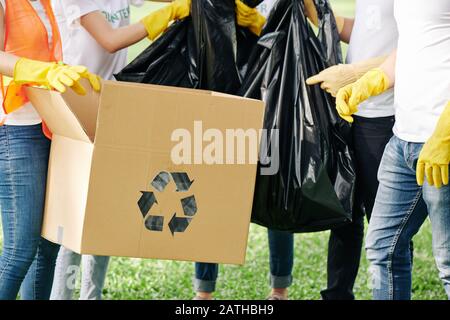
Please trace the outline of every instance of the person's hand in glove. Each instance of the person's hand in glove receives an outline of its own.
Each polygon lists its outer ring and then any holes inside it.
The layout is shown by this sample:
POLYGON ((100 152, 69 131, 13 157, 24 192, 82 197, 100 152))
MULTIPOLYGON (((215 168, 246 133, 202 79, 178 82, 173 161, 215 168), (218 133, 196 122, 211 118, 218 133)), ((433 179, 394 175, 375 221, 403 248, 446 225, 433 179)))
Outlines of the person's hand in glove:
POLYGON ((248 6, 241 1, 240 0, 236 0, 236 14, 237 24, 242 27, 248 28, 251 32, 259 36, 266 22, 265 16, 262 16, 256 8, 252 8, 248 6))
POLYGON ((13 81, 18 84, 35 84, 43 86, 49 89, 53 89, 63 93, 66 91, 66 87, 69 87, 74 90, 77 94, 84 95, 86 94, 86 89, 78 82, 83 78, 88 79, 92 87, 96 91, 100 91, 101 85, 100 78, 96 75, 89 72, 85 66, 71 66, 57 63, 36 61, 24 58, 20 58, 16 63, 14 68, 13 81))
POLYGON ((358 105, 365 100, 372 96, 375 96, 387 90, 390 86, 390 82, 388 77, 384 71, 380 68, 375 68, 363 75, 359 80, 340 89, 337 94, 336 99, 336 107, 339 114, 343 119, 351 123, 354 121, 352 115, 358 111, 358 105))
POLYGON ((141 21, 147 31, 149 39, 153 41, 155 39, 163 32, 168 28, 170 22, 174 20, 179 20, 188 17, 190 14, 191 0, 175 0, 168 5, 145 17, 141 21))
MULTIPOLYGON (((239 26, 246 27, 250 29, 253 33, 259 36, 266 22, 265 17, 260 14, 256 8, 252 8, 246 5, 240 0, 236 0, 236 10, 237 22, 239 26)), ((314 0, 304 0, 305 13, 309 20, 317 27, 318 27, 319 22, 317 10, 313 1, 314 0)), ((341 32, 344 26, 344 18, 335 15, 339 34, 341 32)))
POLYGON ((419 185, 423 185, 424 181, 424 176, 426 176, 429 185, 439 188, 443 185, 448 185, 449 183, 450 146, 450 100, 440 118, 436 128, 432 136, 425 144, 419 156, 416 173, 417 177, 417 181, 419 185))
POLYGON ((318 74, 307 79, 306 82, 309 85, 315 85, 321 83, 320 87, 334 97, 336 97, 338 91, 345 86, 355 82, 367 72, 372 69, 382 64, 385 60, 386 56, 382 57, 379 57, 356 63, 352 64, 341 64, 327 68, 318 74))

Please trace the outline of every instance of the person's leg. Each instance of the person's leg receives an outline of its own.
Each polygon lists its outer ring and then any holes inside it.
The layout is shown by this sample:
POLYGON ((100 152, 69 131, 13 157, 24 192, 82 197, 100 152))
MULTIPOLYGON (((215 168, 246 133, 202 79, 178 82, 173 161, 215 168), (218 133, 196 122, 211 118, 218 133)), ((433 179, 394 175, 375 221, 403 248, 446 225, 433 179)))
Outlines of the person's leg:
POLYGON ((20 294, 22 300, 47 300, 50 298, 54 276, 55 265, 59 249, 60 246, 49 241, 43 238, 41 238, 34 261, 29 269, 25 278, 22 283, 20 294))
POLYGON ((279 231, 268 229, 268 238, 270 258, 270 281, 272 292, 269 299, 287 299, 288 295, 288 288, 292 283, 292 273, 294 257, 293 248, 294 250, 294 236, 292 233, 279 231))
POLYGON ((101 300, 102 292, 104 285, 110 257, 104 256, 82 255, 82 279, 80 296, 80 300, 101 300))
POLYGON ((430 219, 432 227, 433 247, 433 252, 439 272, 439 275, 442 281, 449 300, 450 298, 450 185, 444 186, 442 188, 438 189, 425 183, 423 190, 423 197, 428 209, 430 219))
POLYGON ((58 254, 55 271, 54 281, 51 294, 50 300, 70 300, 73 298, 73 294, 76 287, 77 277, 80 271, 81 255, 74 252, 67 248, 61 247, 58 254))
MULTIPOLYGON (((3 241, 3 250, 0 259, 0 299, 16 299, 18 293, 22 283, 35 257, 39 246, 42 254, 48 254, 46 246, 41 245, 41 230, 43 214, 50 141, 46 139, 42 133, 40 124, 35 126, 0 126, 0 206, 1 210, 4 236, 3 241)), ((53 263, 50 261, 44 265, 50 268, 45 272, 39 272, 27 282, 25 290, 32 292, 30 286, 37 286, 35 299, 48 299, 45 288, 49 288, 53 271, 51 267, 53 263)))
POLYGON ((216 286, 217 279, 219 270, 219 264, 203 263, 195 263, 195 277, 193 283, 194 289, 196 293, 196 299, 212 299, 216 286))
POLYGON ((392 130, 394 122, 394 117, 368 118, 354 116, 354 122, 352 126, 352 137, 355 156, 356 186, 353 220, 350 224, 331 230, 328 249, 327 272, 327 289, 322 291, 321 295, 324 300, 350 300, 354 299, 353 289, 359 268, 364 235, 364 214, 369 219, 372 211, 378 187, 377 173, 385 147, 393 135, 392 130))
POLYGON ((370 269, 372 280, 373 298, 377 300, 405 300, 411 298, 411 250, 410 245, 412 237, 417 233, 427 216, 427 209, 422 197, 422 189, 417 185, 414 159, 416 159, 420 150, 414 145, 393 137, 387 146, 381 164, 378 175, 380 183, 369 227, 366 243, 367 257, 371 264, 370 269))
POLYGON ((356 215, 353 219, 352 223, 332 230, 330 234, 328 249, 327 272, 327 289, 320 292, 323 300, 354 300, 353 288, 358 271, 360 262, 364 232, 364 216, 360 215, 356 215))

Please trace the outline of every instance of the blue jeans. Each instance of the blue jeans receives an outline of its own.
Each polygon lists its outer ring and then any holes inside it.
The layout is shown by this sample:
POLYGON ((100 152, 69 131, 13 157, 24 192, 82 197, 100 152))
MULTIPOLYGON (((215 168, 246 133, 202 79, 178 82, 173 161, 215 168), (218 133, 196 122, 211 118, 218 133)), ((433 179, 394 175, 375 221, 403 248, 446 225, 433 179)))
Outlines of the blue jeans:
MULTIPOLYGON (((292 283, 292 273, 294 257, 293 251, 294 247, 294 235, 291 233, 272 230, 268 229, 268 236, 270 255, 270 283, 272 288, 288 288, 292 283)), ((194 290, 202 292, 214 292, 218 275, 218 264, 200 263, 196 263, 195 267, 194 290)))
POLYGON ((411 298, 411 278, 412 260, 410 247, 411 239, 417 233, 428 216, 432 224, 433 246, 433 251, 436 263, 446 292, 450 299, 450 186, 445 186, 440 189, 425 184, 422 188, 416 184, 416 164, 423 144, 405 142, 394 136, 387 145, 378 174, 380 183, 369 227, 366 243, 367 257, 371 263, 370 270, 372 275, 373 297, 377 300, 406 300, 411 298))
POLYGON ((82 263, 82 275, 80 296, 80 300, 101 300, 102 293, 109 261, 109 257, 105 256, 80 255, 66 248, 61 247, 57 260, 53 287, 50 300, 71 300, 76 286, 76 282, 80 267, 82 263))
POLYGON ((46 185, 46 180, 50 146, 50 142, 42 133, 41 125, 25 126, 6 126, 0 126, 0 207, 3 229, 3 249, 0 259, 0 300, 15 299, 20 289, 22 299, 49 299, 53 278, 54 268, 59 246, 51 243, 41 237, 41 233, 46 185))

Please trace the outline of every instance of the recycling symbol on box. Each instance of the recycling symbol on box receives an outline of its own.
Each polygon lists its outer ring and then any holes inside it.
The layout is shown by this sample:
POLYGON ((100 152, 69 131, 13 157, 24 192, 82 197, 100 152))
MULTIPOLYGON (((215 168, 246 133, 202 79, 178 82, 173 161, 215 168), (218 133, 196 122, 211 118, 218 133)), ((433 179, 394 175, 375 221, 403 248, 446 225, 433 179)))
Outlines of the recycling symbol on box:
MULTIPOLYGON (((162 232, 164 229, 164 216, 152 215, 150 211, 154 206, 158 204, 157 198, 154 191, 141 191, 142 195, 138 201, 138 205, 144 219, 145 227, 150 231, 162 232)), ((188 193, 191 186, 194 181, 191 181, 187 173, 183 172, 173 172, 169 173, 162 170, 151 182, 151 186, 158 192, 162 193, 172 180, 175 184, 177 193, 188 193)), ((197 205, 194 195, 188 195, 185 197, 181 198, 181 206, 183 210, 184 216, 177 216, 177 212, 174 213, 168 224, 168 226, 173 236, 176 232, 180 233, 185 232, 197 212, 197 205)))

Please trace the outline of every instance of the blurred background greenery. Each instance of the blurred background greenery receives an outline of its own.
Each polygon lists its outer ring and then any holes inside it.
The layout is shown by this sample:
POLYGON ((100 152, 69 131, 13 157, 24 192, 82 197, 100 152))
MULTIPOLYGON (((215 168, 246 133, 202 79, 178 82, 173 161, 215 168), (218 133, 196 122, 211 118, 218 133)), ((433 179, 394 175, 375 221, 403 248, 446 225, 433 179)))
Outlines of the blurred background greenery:
MULTIPOLYGON (((104 299, 191 299, 194 294, 191 283, 194 272, 193 263, 184 262, 121 258, 112 258, 104 292, 104 299)), ((249 244, 245 266, 221 266, 216 297, 220 299, 265 299, 269 292, 269 274, 267 236, 266 229, 252 224, 250 231, 249 244)), ((300 234, 295 236, 295 262, 293 274, 294 282, 290 290, 290 299, 320 299, 320 290, 326 288, 326 268, 327 246, 329 232, 309 234, 300 234)), ((431 251, 431 237, 430 226, 428 221, 415 238, 413 299, 446 299, 445 293, 440 282, 431 251)), ((368 272, 368 263, 363 253, 360 271, 355 287, 356 299, 371 299, 368 272)), ((353 16, 354 10, 354 0, 331 0, 336 13, 345 16, 353 16)), ((132 19, 135 21, 164 4, 148 2, 142 8, 132 10, 132 19)), ((132 59, 150 44, 146 39, 129 49, 129 58, 132 59)))

